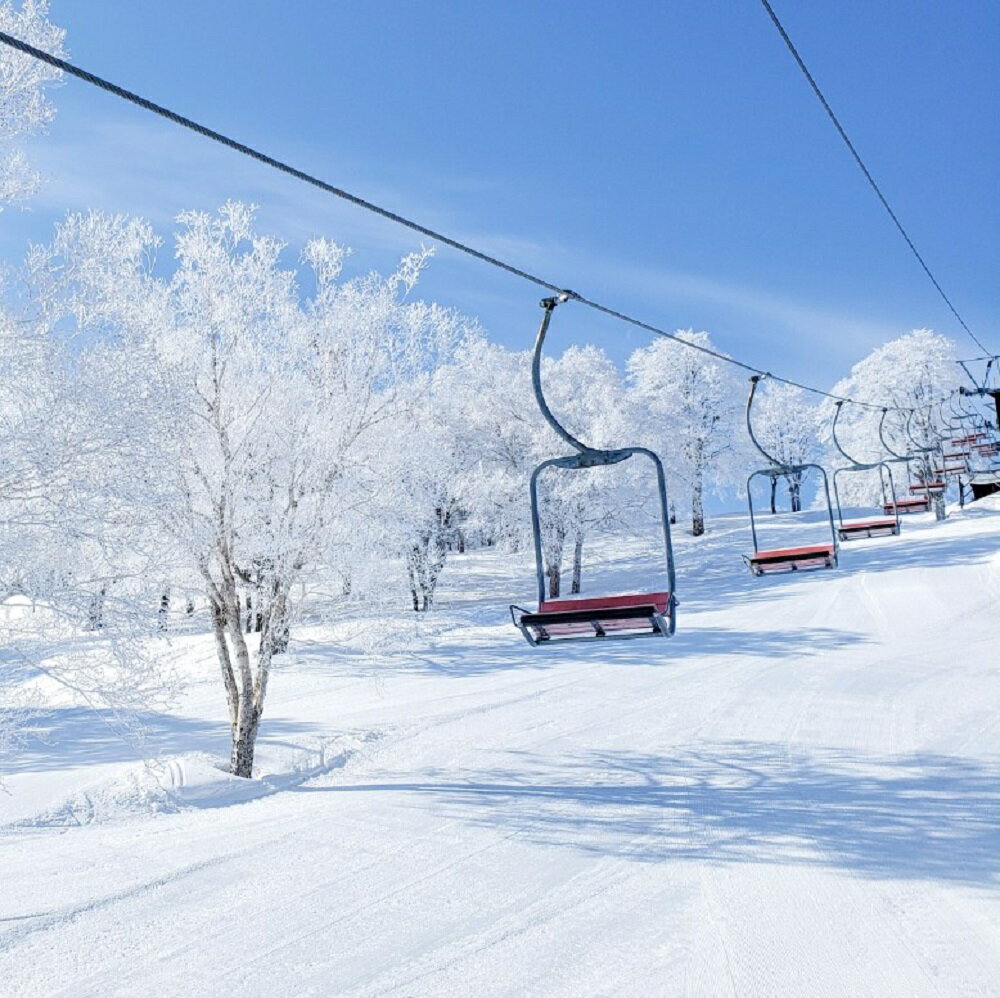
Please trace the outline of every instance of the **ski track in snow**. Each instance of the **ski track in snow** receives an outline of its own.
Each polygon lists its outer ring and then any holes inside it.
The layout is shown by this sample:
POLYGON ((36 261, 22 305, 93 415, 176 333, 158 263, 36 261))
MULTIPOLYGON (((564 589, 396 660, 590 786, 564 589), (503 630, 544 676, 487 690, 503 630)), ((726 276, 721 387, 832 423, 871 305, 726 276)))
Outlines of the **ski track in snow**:
MULTIPOLYGON (((222 690, 205 681, 193 686, 177 719, 152 718, 151 744, 165 746, 157 785, 126 748, 104 742, 76 718, 10 774, 0 806, 0 991, 5 995, 568 995, 995 995, 1000 993, 1000 658, 1000 504, 983 503, 938 525, 929 515, 906 519, 902 537, 845 544, 839 570, 753 580, 738 560, 746 535, 741 517, 720 518, 699 542, 678 535, 680 615, 675 639, 533 651, 506 621, 506 602, 525 599, 532 572, 522 561, 482 552, 454 558, 446 571, 437 628, 427 647, 357 671, 317 627, 274 675, 258 758, 272 775, 236 786, 201 760, 226 754, 222 690)), ((613 587, 643 573, 641 552, 627 543, 604 550, 613 587)), ((211 640, 177 641, 169 654, 211 667, 211 640)))

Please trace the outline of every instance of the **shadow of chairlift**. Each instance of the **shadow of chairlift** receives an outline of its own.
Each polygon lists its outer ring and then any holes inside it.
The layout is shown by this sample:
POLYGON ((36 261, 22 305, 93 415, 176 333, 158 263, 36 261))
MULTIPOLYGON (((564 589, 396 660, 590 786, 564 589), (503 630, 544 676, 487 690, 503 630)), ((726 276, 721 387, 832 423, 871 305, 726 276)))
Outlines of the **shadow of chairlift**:
POLYGON ((665 477, 662 463, 655 453, 643 447, 602 450, 591 448, 570 434, 556 419, 543 396, 540 373, 543 344, 554 309, 560 304, 577 296, 572 292, 564 292, 557 296, 542 300, 543 316, 535 342, 532 366, 532 380, 536 401, 543 416, 557 434, 576 450, 573 455, 545 460, 533 471, 530 482, 531 519, 536 565, 538 609, 532 612, 516 605, 509 606, 512 620, 529 644, 536 647, 575 641, 616 640, 646 637, 670 637, 676 628, 675 572, 670 530, 665 477), (668 587, 667 591, 565 600, 545 600, 545 571, 538 500, 538 481, 541 473, 550 468, 581 470, 617 464, 636 455, 646 456, 653 464, 656 472, 668 587))

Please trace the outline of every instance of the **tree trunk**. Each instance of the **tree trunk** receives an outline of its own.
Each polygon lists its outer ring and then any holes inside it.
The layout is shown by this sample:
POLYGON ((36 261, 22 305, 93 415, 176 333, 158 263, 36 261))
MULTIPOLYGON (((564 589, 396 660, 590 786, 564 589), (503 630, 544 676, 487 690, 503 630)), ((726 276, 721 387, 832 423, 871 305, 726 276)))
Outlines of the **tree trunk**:
POLYGON ((705 522, 703 504, 703 485, 700 474, 698 475, 693 486, 692 499, 692 535, 696 537, 703 535, 705 531, 705 522))
POLYGON ((228 558, 228 551, 223 548, 219 557, 220 579, 215 579, 205 565, 202 569, 211 605, 217 652, 227 696, 231 728, 230 773, 247 779, 252 776, 255 742, 259 727, 266 690, 271 650, 269 641, 261 641, 254 670, 244 631, 236 574, 228 558))
POLYGON ((161 595, 158 611, 158 620, 157 625, 159 631, 164 632, 168 629, 168 619, 170 604, 170 598, 169 589, 161 595))
POLYGON ((772 515, 776 515, 776 502, 777 480, 777 476, 770 476, 770 511, 772 515))
POLYGON ((413 612, 419 612, 420 606, 415 567, 415 559, 418 553, 416 548, 412 548, 407 556, 406 563, 407 573, 412 606, 413 612))
POLYGON ((583 534, 578 532, 575 538, 573 558, 571 590, 571 594, 578 594, 581 592, 582 570, 582 555, 584 540, 583 534))
POLYGON ((565 543, 566 531, 561 527, 555 530, 551 543, 546 546, 544 552, 548 582, 549 598, 560 596, 561 580, 561 567, 565 543))
POLYGON ((258 734, 260 715, 254 710, 247 719, 245 724, 240 726, 234 731, 230 765, 230 771, 232 775, 248 779, 252 778, 256 738, 258 734))
POLYGON ((103 628, 104 624, 104 609, 107 590, 107 586, 103 584, 98 593, 91 596, 88 608, 88 619, 89 629, 94 630, 99 630, 103 628))
POLYGON ((792 512, 801 512, 801 478, 797 475, 792 475, 789 481, 789 493, 792 512))

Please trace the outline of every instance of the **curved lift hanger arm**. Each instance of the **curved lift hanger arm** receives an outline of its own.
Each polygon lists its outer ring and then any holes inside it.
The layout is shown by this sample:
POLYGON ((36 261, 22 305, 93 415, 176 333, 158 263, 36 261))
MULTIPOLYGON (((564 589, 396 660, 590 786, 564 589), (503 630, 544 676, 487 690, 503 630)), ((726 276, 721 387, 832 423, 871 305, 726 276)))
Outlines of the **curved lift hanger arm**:
POLYGON ((936 446, 927 446, 918 442, 915 437, 912 431, 912 422, 913 418, 916 413, 916 409, 910 409, 905 426, 906 433, 915 450, 924 454, 928 454, 936 452, 939 448, 936 446))
POLYGON ((878 430, 881 443, 883 448, 891 457, 895 461, 900 461, 908 463, 914 459, 912 455, 906 455, 900 454, 892 449, 885 436, 884 424, 889 411, 888 407, 883 407, 878 430))
POLYGON ((754 446, 770 463, 770 467, 752 472, 748 478, 746 486, 752 539, 754 551, 759 552, 759 548, 755 513, 753 503, 752 483, 755 478, 762 476, 786 475, 813 469, 817 470, 822 478, 827 506, 830 530, 833 541, 833 547, 836 551, 838 541, 827 473, 823 467, 816 463, 788 464, 780 460, 766 450, 754 432, 752 418, 752 407, 760 381, 766 378, 767 374, 755 374, 749 379, 751 384, 746 407, 746 424, 750 438, 754 446))
MULTIPOLYGON (((539 608, 545 601, 545 573, 538 494, 538 480, 542 472, 551 467, 570 469, 583 469, 616 464, 636 454, 643 455, 653 463, 656 471, 659 510, 662 521, 664 552, 671 603, 676 604, 675 592, 676 588, 675 568, 669 524, 669 514, 665 474, 660 456, 645 447, 630 447, 615 449, 600 449, 590 447, 574 436, 559 422, 544 397, 541 379, 541 364, 543 347, 554 310, 560 304, 578 297, 573 291, 563 291, 559 295, 542 299, 543 315, 535 341, 532 362, 532 383, 536 401, 543 416, 556 434, 576 450, 576 454, 546 460, 535 468, 530 479, 530 492, 532 527, 535 551, 538 600, 539 608)), ((670 631, 674 628, 675 613, 672 605, 670 616, 670 631)))
MULTIPOLYGON (((838 485, 839 476, 846 473, 878 470, 883 502, 883 509, 889 508, 893 511, 895 522, 895 530, 897 534, 900 528, 899 509, 892 470, 889 464, 882 460, 871 462, 860 461, 845 450, 837 432, 837 425, 842 412, 845 400, 840 399, 835 402, 836 407, 831 429, 833 443, 836 449, 851 465, 833 470, 833 487, 837 513, 842 537, 844 536, 845 527, 838 485), (889 490, 887 495, 883 476, 883 471, 888 478, 889 490)), ((882 424, 880 420, 879 431, 881 436, 882 424)), ((883 409, 882 421, 887 410, 883 409)))

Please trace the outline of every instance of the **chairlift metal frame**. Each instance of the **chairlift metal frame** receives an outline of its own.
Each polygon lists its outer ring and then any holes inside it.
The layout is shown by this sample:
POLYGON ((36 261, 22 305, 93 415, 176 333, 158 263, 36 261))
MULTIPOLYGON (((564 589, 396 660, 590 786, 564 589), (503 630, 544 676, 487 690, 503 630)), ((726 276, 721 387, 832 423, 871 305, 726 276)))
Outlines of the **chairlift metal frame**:
POLYGON ((545 460, 533 470, 529 485, 533 541, 536 567, 538 610, 533 612, 512 604, 510 608, 512 620, 531 646, 595 639, 614 640, 673 635, 676 627, 676 581, 665 472, 660 457, 648 448, 637 446, 612 449, 592 448, 571 434, 555 417, 544 396, 541 378, 541 366, 543 347, 554 310, 560 304, 576 297, 572 291, 541 300, 543 314, 535 342, 532 363, 532 385, 536 402, 542 415, 557 435, 575 450, 574 454, 545 460), (621 463, 636 455, 644 456, 654 464, 663 536, 663 548, 668 589, 666 593, 659 593, 562 601, 546 600, 546 581, 538 491, 539 476, 550 468, 584 470, 621 463))
POLYGON ((845 400, 837 400, 832 426, 832 439, 836 450, 851 464, 834 470, 832 478, 838 523, 837 533, 841 542, 856 539, 898 535, 901 530, 899 511, 892 469, 886 461, 862 462, 846 452, 838 435, 837 426, 845 400), (844 522, 838 483, 841 474, 871 471, 879 469, 879 475, 883 510, 892 509, 892 518, 871 519, 866 521, 844 522), (887 500, 886 482, 883 472, 888 479, 890 499, 887 500))
POLYGON ((760 381, 766 379, 766 375, 752 375, 746 409, 746 425, 751 442, 769 463, 769 467, 753 471, 746 482, 748 506, 753 547, 753 555, 742 555, 745 562, 755 576, 774 573, 795 571, 807 568, 833 568, 838 564, 839 547, 833 512, 828 476, 824 468, 816 463, 786 464, 765 449, 755 434, 752 421, 752 407, 760 381), (785 477, 811 469, 818 471, 822 479, 826 501, 832 544, 786 549, 763 551, 759 547, 752 487, 753 481, 759 477, 785 477))
MULTIPOLYGON (((930 511, 931 501, 929 494, 919 497, 896 498, 892 504, 884 504, 883 509, 886 514, 894 513, 903 515, 915 513, 926 512, 930 511)), ((911 480, 910 469, 910 463, 918 459, 912 454, 900 454, 891 447, 885 436, 885 422, 889 411, 889 407, 883 407, 878 430, 882 447, 890 457, 886 459, 886 463, 892 464, 899 463, 905 464, 908 486, 911 480)))

